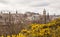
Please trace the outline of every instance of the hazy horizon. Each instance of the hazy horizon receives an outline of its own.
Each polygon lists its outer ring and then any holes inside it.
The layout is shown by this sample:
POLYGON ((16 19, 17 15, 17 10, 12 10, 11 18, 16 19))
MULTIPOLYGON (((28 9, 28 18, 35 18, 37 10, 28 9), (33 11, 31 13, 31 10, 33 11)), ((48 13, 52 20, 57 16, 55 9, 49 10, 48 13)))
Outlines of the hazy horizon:
POLYGON ((16 10, 22 13, 24 13, 28 11, 35 12, 36 13, 40 13, 41 14, 42 13, 44 8, 46 9, 46 12, 51 14, 51 15, 55 13, 56 15, 60 15, 60 7, 59 3, 60 5, 60 0, 0 0, 0 10, 7 10, 12 11, 16 11, 16 10))

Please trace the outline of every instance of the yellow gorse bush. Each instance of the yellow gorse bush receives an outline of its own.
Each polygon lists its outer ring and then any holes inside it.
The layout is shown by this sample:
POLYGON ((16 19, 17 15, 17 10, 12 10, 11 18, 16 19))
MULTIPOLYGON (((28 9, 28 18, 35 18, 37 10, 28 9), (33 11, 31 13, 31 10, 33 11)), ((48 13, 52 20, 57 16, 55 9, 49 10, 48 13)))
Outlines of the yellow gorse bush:
MULTIPOLYGON (((49 23, 45 24, 38 24, 34 23, 36 24, 31 24, 31 25, 27 27, 29 28, 23 29, 22 29, 20 33, 15 35, 12 34, 12 37, 55 37, 60 37, 60 18, 55 20, 54 20, 49 23)), ((10 35, 7 35, 7 37, 11 37, 10 35)), ((5 37, 3 35, 0 37, 5 37)))
POLYGON ((0 37, 5 37, 3 35, 1 36, 0 37))
POLYGON ((10 37, 10 35, 7 35, 7 37, 10 37))

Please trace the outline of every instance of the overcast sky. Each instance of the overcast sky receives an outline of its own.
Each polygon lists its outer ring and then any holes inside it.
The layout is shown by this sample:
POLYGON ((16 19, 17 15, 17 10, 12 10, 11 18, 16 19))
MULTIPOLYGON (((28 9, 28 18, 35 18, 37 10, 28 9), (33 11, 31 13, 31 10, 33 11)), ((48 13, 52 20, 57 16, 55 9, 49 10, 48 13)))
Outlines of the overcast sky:
POLYGON ((55 14, 53 13, 60 14, 60 0, 0 0, 0 10, 12 10, 13 11, 17 10, 21 12, 22 13, 26 13, 24 12, 29 11, 38 13, 42 13, 43 9, 45 8, 48 14, 48 12, 51 14, 55 14))

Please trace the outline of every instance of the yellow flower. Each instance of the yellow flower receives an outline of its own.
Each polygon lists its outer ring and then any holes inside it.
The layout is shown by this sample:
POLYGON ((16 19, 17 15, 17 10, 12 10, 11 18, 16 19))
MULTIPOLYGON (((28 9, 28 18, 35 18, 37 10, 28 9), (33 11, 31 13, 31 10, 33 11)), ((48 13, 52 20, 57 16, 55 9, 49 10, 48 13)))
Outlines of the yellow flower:
POLYGON ((16 37, 16 35, 12 35, 12 37, 16 37))
POLYGON ((26 36, 20 33, 18 33, 20 34, 16 36, 20 37, 26 37, 26 36))
POLYGON ((3 35, 0 37, 5 37, 3 35))
POLYGON ((10 35, 7 35, 7 37, 10 37, 10 35))

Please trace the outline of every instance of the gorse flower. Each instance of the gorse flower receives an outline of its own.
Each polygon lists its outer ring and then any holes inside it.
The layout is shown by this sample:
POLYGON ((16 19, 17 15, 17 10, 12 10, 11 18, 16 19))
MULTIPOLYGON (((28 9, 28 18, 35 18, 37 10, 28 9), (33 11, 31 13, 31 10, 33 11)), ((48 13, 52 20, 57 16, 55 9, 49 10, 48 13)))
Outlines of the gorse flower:
MULTIPOLYGON (((30 26, 25 29, 22 29, 20 33, 16 35, 13 35, 12 33, 12 37, 55 37, 60 37, 60 18, 55 20, 54 20, 49 23, 45 24, 38 24, 34 23, 36 24, 31 24, 30 26), (29 27, 30 27, 30 28, 29 29, 29 27)), ((11 37, 10 35, 7 35, 7 37, 11 37)), ((0 37, 5 37, 3 35, 0 37)))

